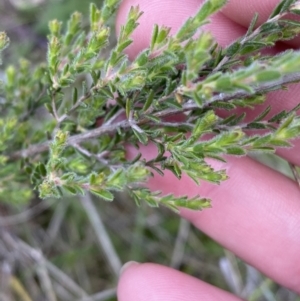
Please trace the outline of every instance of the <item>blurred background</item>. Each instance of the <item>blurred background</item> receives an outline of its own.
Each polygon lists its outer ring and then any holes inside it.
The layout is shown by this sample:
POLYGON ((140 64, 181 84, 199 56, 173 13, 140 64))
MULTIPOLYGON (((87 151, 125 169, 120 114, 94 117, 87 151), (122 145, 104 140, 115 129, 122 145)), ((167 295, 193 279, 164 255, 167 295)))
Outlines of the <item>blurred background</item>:
MULTIPOLYGON (((154 262, 173 267, 240 296, 251 301, 300 301, 299 297, 265 277, 252 267, 246 264, 172 212, 163 208, 155 209, 144 206, 138 207, 124 194, 119 194, 112 204, 88 196, 83 198, 67 198, 60 200, 49 199, 42 201, 36 196, 30 203, 21 205, 9 204, 9 200, 0 200, 0 301, 32 301, 79 300, 83 301, 116 300, 116 289, 119 267, 129 260, 154 262)), ((11 44, 4 54, 3 64, 0 68, 0 79, 6 66, 17 63, 21 56, 35 63, 45 60, 47 47, 48 21, 54 19, 66 21, 72 12, 80 10, 88 20, 89 1, 75 0, 0 0, 0 31, 6 31, 11 40, 11 44)), ((261 156, 257 159, 292 177, 288 164, 273 156, 261 156)), ((96 4, 100 6, 102 1, 98 0, 96 4)))

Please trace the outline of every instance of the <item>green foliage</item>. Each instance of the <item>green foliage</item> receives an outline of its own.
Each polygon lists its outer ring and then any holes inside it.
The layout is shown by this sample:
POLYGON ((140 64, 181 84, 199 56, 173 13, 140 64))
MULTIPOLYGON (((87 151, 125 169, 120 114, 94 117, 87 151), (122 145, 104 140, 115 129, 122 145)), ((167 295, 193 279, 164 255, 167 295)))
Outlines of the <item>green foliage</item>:
MULTIPOLYGON (((114 192, 127 189, 138 205, 143 201, 152 206, 162 205, 177 211, 179 207, 199 210, 210 206, 210 200, 204 197, 164 196, 159 192, 152 192, 143 186, 155 172, 163 176, 166 169, 180 179, 184 173, 198 184, 203 180, 220 184, 228 178, 224 170, 215 170, 206 162, 209 157, 226 163, 225 155, 243 156, 251 152, 274 152, 275 147, 290 147, 294 138, 300 137, 300 119, 296 114, 300 107, 270 116, 271 106, 267 108, 252 120, 245 122, 245 113, 231 113, 236 108, 252 108, 263 103, 267 92, 283 88, 290 83, 299 82, 300 52, 292 50, 273 56, 264 55, 259 51, 274 45, 277 41, 291 39, 300 32, 300 22, 283 19, 289 13, 299 14, 298 1, 285 0, 280 3, 266 22, 256 28, 257 14, 253 19, 246 34, 225 48, 221 48, 208 33, 195 34, 198 29, 209 21, 209 17, 227 3, 223 0, 207 0, 196 14, 187 20, 174 36, 170 36, 170 28, 155 25, 149 47, 140 53, 133 61, 129 61, 125 51, 132 42, 132 34, 142 13, 137 6, 131 8, 115 45, 110 45, 110 18, 116 11, 119 1, 107 0, 99 10, 94 3, 90 5, 89 27, 84 26, 81 12, 73 13, 66 25, 56 19, 49 23, 47 61, 36 66, 23 59, 13 66, 7 66, 1 92, 0 143, 0 199, 5 200, 9 194, 14 202, 27 201, 32 197, 34 189, 38 190, 41 198, 69 195, 83 195, 88 191, 107 201, 114 200, 114 192), (147 160, 140 154, 130 162, 126 158, 126 146, 131 145, 138 149, 140 143, 146 145, 152 142, 157 148, 157 153, 147 160), (185 120, 180 122, 167 121, 166 117, 184 113, 185 120), (219 109, 228 111, 227 116, 222 118, 216 113, 219 109), (256 134, 249 134, 250 129, 256 129, 256 134)), ((0 53, 8 46, 9 40, 5 33, 0 33, 0 53)))

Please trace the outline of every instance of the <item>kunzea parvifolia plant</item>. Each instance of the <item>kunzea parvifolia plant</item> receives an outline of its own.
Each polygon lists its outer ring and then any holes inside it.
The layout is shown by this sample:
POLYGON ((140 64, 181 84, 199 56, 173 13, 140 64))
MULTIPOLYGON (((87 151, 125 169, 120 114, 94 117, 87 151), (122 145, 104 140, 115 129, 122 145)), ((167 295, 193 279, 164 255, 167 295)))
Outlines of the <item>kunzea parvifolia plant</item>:
MULTIPOLYGON (((119 5, 118 0, 105 0, 101 9, 90 3, 89 27, 83 25, 81 13, 74 12, 65 26, 55 19, 49 23, 48 49, 43 63, 35 65, 24 59, 14 66, 8 66, 5 71, 5 78, 1 85, 0 120, 0 200, 14 202, 27 202, 37 190, 41 198, 92 193, 107 201, 113 201, 115 191, 127 191, 138 205, 143 201, 152 206, 162 205, 178 211, 178 206, 198 210, 210 207, 210 199, 197 195, 191 198, 184 196, 165 195, 147 188, 147 180, 156 173, 163 175, 166 170, 172 171, 179 180, 184 173, 198 184, 205 180, 219 185, 228 178, 224 170, 216 170, 207 162, 208 158, 225 162, 225 156, 244 156, 253 152, 273 153, 277 147, 291 147, 294 139, 300 136, 300 117, 296 115, 300 108, 300 103, 289 111, 282 111, 270 117, 270 106, 250 121, 245 121, 246 114, 235 108, 252 108, 265 102, 267 92, 279 89, 288 89, 288 84, 300 81, 300 52, 295 50, 284 51, 276 55, 267 55, 265 49, 274 46, 276 42, 294 38, 300 31, 300 23, 287 16, 300 14, 300 1, 286 0, 279 3, 265 23, 256 26, 258 15, 254 16, 246 34, 225 48, 220 47, 209 32, 201 31, 201 27, 209 22, 209 18, 226 4, 226 0, 206 0, 195 15, 190 17, 175 34, 171 36, 169 27, 154 25, 150 46, 141 52, 131 62, 126 54, 126 49, 132 42, 131 36, 142 13, 138 7, 132 7, 115 43, 111 46, 111 18, 119 5), (137 156, 131 160, 126 159, 126 148, 131 145, 139 150, 139 145, 151 144, 156 145, 157 151, 153 158, 145 159, 139 151, 137 156), (169 117, 178 115, 184 116, 184 121, 169 117), (227 111, 226 117, 220 117, 219 110, 227 111)), ((0 37, 1 52, 9 45, 9 38, 2 31, 0 37)))

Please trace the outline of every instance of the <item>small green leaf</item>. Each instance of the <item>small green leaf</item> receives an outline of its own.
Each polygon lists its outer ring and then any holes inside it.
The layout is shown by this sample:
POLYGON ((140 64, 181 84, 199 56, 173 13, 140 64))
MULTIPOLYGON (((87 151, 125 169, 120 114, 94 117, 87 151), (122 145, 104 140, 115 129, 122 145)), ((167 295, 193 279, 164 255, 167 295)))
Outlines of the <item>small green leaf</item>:
POLYGON ((253 31, 257 22, 259 15, 256 11, 255 13, 248 28, 246 35, 245 35, 246 37, 250 35, 253 31))
POLYGON ((215 108, 229 110, 227 111, 235 109, 237 107, 233 104, 228 102, 216 101, 211 104, 211 106, 215 108))
POLYGON ((38 170, 42 177, 46 177, 47 175, 47 171, 46 167, 43 163, 39 163, 38 168, 38 170))
POLYGON ((77 194, 77 190, 73 187, 69 185, 63 185, 62 187, 66 190, 73 195, 76 195, 77 194))
POLYGON ((267 108, 254 119, 253 122, 258 122, 264 119, 268 114, 271 110, 271 106, 268 106, 267 108))
POLYGON ((31 175, 33 170, 32 171, 32 167, 28 166, 27 165, 24 169, 27 174, 30 175, 31 175))
POLYGON ((156 43, 157 37, 159 30, 159 28, 157 24, 155 24, 153 28, 152 34, 151 37, 150 50, 152 51, 154 48, 156 43))
POLYGON ((243 148, 236 146, 230 146, 232 147, 227 147, 226 150, 227 154, 239 156, 242 156, 246 154, 246 152, 243 148))
POLYGON ((127 181, 131 183, 137 182, 141 182, 146 180, 150 175, 150 171, 146 167, 141 164, 137 164, 131 166, 127 169, 127 173, 126 178, 127 176, 127 181))
POLYGON ((276 80, 280 78, 281 78, 281 73, 279 71, 273 70, 264 70, 266 71, 262 71, 256 74, 255 73, 255 77, 257 81, 258 82, 266 82, 276 80))
POLYGON ((174 201, 167 202, 167 204, 169 203, 175 205, 176 207, 185 208, 193 210, 202 210, 206 208, 210 208, 211 206, 211 200, 206 198, 201 198, 198 196, 195 197, 191 199, 186 198, 176 199, 172 200, 174 201))
POLYGON ((282 140, 277 138, 272 138, 269 143, 273 145, 273 146, 284 147, 290 147, 293 145, 287 141, 282 140))
POLYGON ((210 110, 203 116, 198 119, 191 134, 191 138, 195 141, 197 140, 204 134, 208 131, 211 130, 212 126, 218 121, 218 118, 212 110, 210 110))
POLYGON ((274 148, 265 146, 266 147, 262 146, 258 146, 260 147, 255 147, 251 148, 251 152, 267 153, 275 153, 275 149, 274 148))
POLYGON ((182 172, 177 162, 174 162, 173 165, 165 165, 164 168, 170 171, 179 179, 181 179, 182 173, 182 172))
POLYGON ((208 17, 214 13, 222 8, 227 2, 227 0, 206 0, 202 5, 201 7, 194 17, 191 17, 188 19, 186 21, 179 30, 177 34, 176 33, 176 38, 181 42, 185 40, 187 40, 193 36, 198 28, 208 22, 208 17))
POLYGON ((289 127, 293 121, 295 116, 295 115, 294 111, 293 113, 290 113, 280 125, 280 126, 277 131, 277 133, 278 133, 285 129, 289 127))
POLYGON ((164 42, 164 44, 167 40, 167 38, 169 34, 171 29, 170 27, 162 26, 159 29, 159 30, 156 37, 156 41, 155 41, 158 45, 164 42))
POLYGON ((287 10, 288 10, 288 8, 292 5, 295 0, 281 0, 281 1, 275 8, 272 12, 269 17, 269 20, 283 12, 287 10))
POLYGON ((137 66, 141 67, 147 64, 149 60, 149 50, 147 49, 143 51, 139 53, 139 54, 134 62, 137 66))
POLYGON ((248 124, 247 127, 249 129, 266 129, 268 128, 267 125, 263 124, 265 123, 257 122, 252 122, 248 124))
POLYGON ((216 84, 216 89, 219 91, 232 91, 233 89, 232 83, 231 80, 230 75, 225 75, 217 79, 216 84))
POLYGON ((106 184, 110 189, 114 189, 119 190, 119 191, 123 189, 126 183, 126 179, 125 170, 120 168, 110 176, 109 177, 106 182, 106 184))
POLYGON ((95 195, 105 200, 106 201, 113 201, 114 197, 112 193, 107 190, 94 188, 90 188, 89 191, 95 195))
POLYGON ((137 130, 133 128, 134 129, 132 129, 135 135, 142 144, 147 145, 148 143, 148 139, 147 135, 144 131, 140 130, 137 130))
POLYGON ((77 101, 78 99, 78 91, 76 87, 73 89, 72 97, 72 101, 74 105, 77 101))
POLYGON ((146 100, 142 110, 143 112, 147 111, 152 104, 154 99, 154 93, 152 89, 149 92, 148 96, 146 100))
POLYGON ((275 115, 270 119, 269 118, 269 122, 278 122, 285 118, 286 118, 286 117, 288 113, 284 110, 285 111, 282 111, 275 115))
POLYGON ((117 48, 117 52, 121 52, 125 50, 131 43, 132 45, 132 40, 129 40, 129 39, 125 41, 119 44, 118 44, 117 48))
POLYGON ((226 48, 226 55, 229 57, 231 57, 235 55, 239 50, 241 46, 240 42, 234 42, 234 43, 230 45, 230 46, 226 48))
POLYGON ((163 170, 161 170, 157 167, 154 165, 149 165, 149 167, 150 167, 157 172, 160 176, 164 176, 164 173, 161 171, 163 170))

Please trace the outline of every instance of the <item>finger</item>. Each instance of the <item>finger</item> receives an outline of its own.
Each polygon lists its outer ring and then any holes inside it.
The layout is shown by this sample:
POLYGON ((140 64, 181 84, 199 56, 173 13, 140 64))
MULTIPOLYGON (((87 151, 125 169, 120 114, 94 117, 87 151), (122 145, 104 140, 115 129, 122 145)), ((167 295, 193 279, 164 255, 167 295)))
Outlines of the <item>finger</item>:
POLYGON ((132 264, 123 272, 119 281, 117 294, 119 301, 152 301, 157 300, 180 301, 197 301, 201 300, 210 301, 240 301, 242 300, 231 294, 178 271, 162 266, 154 264, 132 264))
MULTIPOLYGON (((150 181, 150 188, 154 190, 162 190, 163 194, 173 193, 178 196, 187 194, 191 197, 198 194, 209 197, 213 200, 211 209, 207 209, 202 212, 186 210, 182 210, 181 214, 196 226, 225 247, 233 252, 250 264, 254 266, 276 281, 300 293, 300 266, 299 262, 300 246, 300 195, 299 188, 295 182, 247 157, 235 159, 230 158, 226 164, 218 167, 223 169, 225 167, 230 178, 219 186, 203 182, 198 187, 189 178, 184 177, 179 181, 171 173, 166 173, 164 177, 156 176, 150 181)), ((148 148, 145 153, 149 152, 148 148)))

